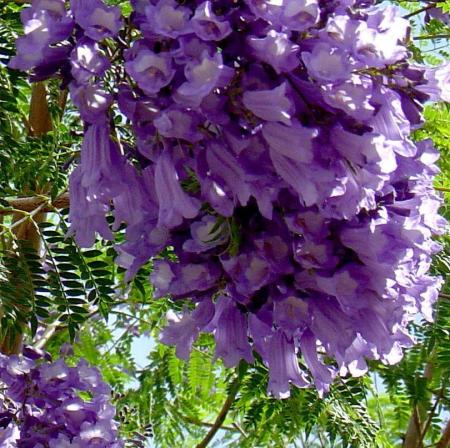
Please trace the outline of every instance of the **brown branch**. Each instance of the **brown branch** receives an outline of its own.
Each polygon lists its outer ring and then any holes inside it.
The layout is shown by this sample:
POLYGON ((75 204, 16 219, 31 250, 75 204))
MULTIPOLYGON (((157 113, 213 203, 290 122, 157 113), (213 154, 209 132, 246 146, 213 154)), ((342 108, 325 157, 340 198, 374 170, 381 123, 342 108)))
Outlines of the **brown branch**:
POLYGON ((445 388, 445 384, 437 396, 435 400, 435 402, 430 412, 429 412, 427 420, 424 427, 422 431, 421 438, 419 443, 418 446, 423 446, 423 442, 434 417, 436 413, 437 408, 444 393, 445 388))
POLYGON ((207 446, 222 426, 231 407, 235 400, 239 387, 240 382, 238 377, 235 378, 230 387, 230 390, 225 402, 214 423, 210 430, 204 438, 195 448, 206 448, 207 446))
POLYGON ((52 202, 51 202, 49 198, 38 196, 21 198, 9 199, 5 199, 11 208, 0 209, 0 215, 3 215, 15 213, 19 211, 27 212, 31 212, 43 204, 47 203, 49 204, 42 209, 41 208, 41 212, 50 212, 55 210, 53 209, 61 209, 69 207, 70 204, 69 199, 69 193, 64 193, 61 195, 52 202))
POLYGON ((432 3, 419 9, 408 14, 402 17, 405 19, 408 19, 423 12, 425 12, 428 10, 436 7, 436 3, 432 3))
POLYGON ((450 419, 447 423, 443 433, 440 440, 438 442, 436 446, 436 448, 449 448, 450 446, 450 419))
MULTIPOLYGON (((428 396, 425 400, 415 403, 408 425, 403 442, 402 448, 417 448, 423 447, 424 428, 426 424, 426 418, 428 414, 428 410, 431 405, 431 393, 429 399, 428 396)), ((423 377, 428 383, 432 380, 434 372, 434 366, 435 352, 433 351, 430 355, 425 367, 423 377)))
MULTIPOLYGON (((214 426, 214 423, 205 422, 190 416, 179 414, 177 411, 176 413, 180 418, 186 422, 197 426, 201 426, 211 428, 214 426)), ((239 432, 239 429, 235 427, 223 425, 220 429, 229 431, 238 432, 239 432)))

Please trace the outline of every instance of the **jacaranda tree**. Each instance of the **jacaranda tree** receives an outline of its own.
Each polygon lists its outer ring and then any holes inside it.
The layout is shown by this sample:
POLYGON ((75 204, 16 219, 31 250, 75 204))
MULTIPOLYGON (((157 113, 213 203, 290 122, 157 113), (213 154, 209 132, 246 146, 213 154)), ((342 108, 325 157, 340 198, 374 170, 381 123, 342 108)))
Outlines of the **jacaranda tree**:
POLYGON ((450 67, 447 42, 450 37, 449 1, 380 2, 373 0, 38 0, 28 1, 0 1, 0 414, 0 447, 231 447, 449 447, 450 298, 444 282, 450 267, 445 195, 450 189, 450 67), (147 355, 143 366, 138 352, 147 355))

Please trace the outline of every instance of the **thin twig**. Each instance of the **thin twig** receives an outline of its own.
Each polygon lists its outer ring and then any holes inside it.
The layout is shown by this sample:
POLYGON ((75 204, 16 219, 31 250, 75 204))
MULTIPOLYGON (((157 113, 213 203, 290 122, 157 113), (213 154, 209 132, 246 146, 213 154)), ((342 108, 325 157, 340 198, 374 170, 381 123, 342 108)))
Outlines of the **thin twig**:
POLYGON ((61 323, 58 319, 57 320, 50 324, 46 329, 43 334, 33 345, 34 348, 39 349, 43 349, 50 339, 56 332, 61 323))
POLYGON ((423 12, 425 12, 428 10, 436 7, 436 3, 432 3, 419 9, 408 14, 402 17, 405 19, 408 19, 423 12))
POLYGON ((436 448, 449 448, 450 444, 450 419, 447 423, 443 433, 442 434, 441 438, 438 442, 436 446, 436 448))
POLYGON ((413 40, 418 40, 437 39, 450 39, 450 34, 438 34, 434 35, 420 36, 413 37, 413 40))
POLYGON ((435 416, 436 410, 444 393, 445 387, 444 385, 441 390, 439 395, 436 397, 435 402, 433 406, 428 415, 428 417, 424 427, 422 431, 420 439, 417 446, 419 447, 422 445, 427 432, 432 422, 433 417, 435 416))
POLYGON ((204 438, 195 448, 206 448, 211 441, 222 426, 230 409, 234 402, 239 388, 240 382, 238 377, 236 377, 231 384, 229 393, 223 406, 210 430, 204 438))

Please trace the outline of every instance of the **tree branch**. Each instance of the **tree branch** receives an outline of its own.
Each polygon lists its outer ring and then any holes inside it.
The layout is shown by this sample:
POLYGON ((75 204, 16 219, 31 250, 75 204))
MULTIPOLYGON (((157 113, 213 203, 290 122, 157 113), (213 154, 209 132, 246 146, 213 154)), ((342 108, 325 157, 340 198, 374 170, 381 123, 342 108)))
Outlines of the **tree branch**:
POLYGON ((450 419, 447 423, 441 438, 438 442, 436 446, 436 448, 448 448, 450 445, 450 419))
POLYGON ((0 215, 4 215, 11 214, 15 213, 19 211, 27 212, 31 212, 42 205, 48 203, 44 208, 40 209, 41 212, 50 212, 55 210, 53 209, 61 209, 69 207, 70 204, 69 199, 69 193, 64 193, 61 195, 52 202, 47 197, 41 196, 28 197, 11 199, 4 199, 9 205, 11 207, 0 208, 0 215))
POLYGON ((405 19, 408 19, 423 12, 425 12, 428 10, 436 7, 436 3, 432 3, 419 9, 408 14, 402 17, 405 19))
POLYGON ((205 437, 195 448, 206 448, 207 446, 214 437, 218 431, 221 427, 231 407, 234 402, 239 388, 240 382, 239 377, 235 378, 230 387, 230 390, 225 402, 212 427, 205 437))
POLYGON ((437 39, 450 39, 450 34, 436 34, 436 35, 418 36, 414 37, 413 40, 418 40, 437 39))

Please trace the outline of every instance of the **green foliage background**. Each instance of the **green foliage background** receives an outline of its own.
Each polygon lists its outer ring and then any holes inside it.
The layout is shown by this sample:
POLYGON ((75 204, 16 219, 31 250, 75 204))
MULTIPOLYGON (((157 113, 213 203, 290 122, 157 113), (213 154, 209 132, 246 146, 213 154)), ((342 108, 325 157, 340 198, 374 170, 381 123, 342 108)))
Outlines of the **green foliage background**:
MULTIPOLYGON (((32 88, 25 76, 5 67, 14 52, 13 41, 20 31, 19 14, 23 4, 0 0, 0 339, 23 333, 25 342, 44 348, 57 357, 62 343, 71 341, 74 345, 73 363, 81 356, 101 369, 106 380, 112 385, 122 434, 129 447, 195 447, 210 429, 227 398, 233 398, 231 407, 221 428, 209 447, 383 447, 401 447, 411 422, 418 418, 424 428, 414 448, 437 446, 450 413, 450 287, 447 282, 436 306, 434 323, 414 322, 410 328, 419 343, 408 351, 400 365, 388 368, 376 362, 371 365, 371 374, 360 378, 341 378, 334 385, 329 395, 320 400, 315 391, 293 389, 291 399, 276 400, 266 396, 267 369, 261 362, 231 371, 213 358, 214 348, 211 336, 203 335, 197 343, 188 362, 179 361, 172 349, 156 342, 168 309, 180 310, 184 304, 152 299, 152 288, 148 281, 151 263, 144 267, 130 285, 123 282, 123 271, 113 264, 115 253, 112 244, 98 241, 92 250, 81 250, 67 234, 67 210, 50 210, 40 223, 35 222, 36 214, 22 212, 20 221, 34 225, 40 244, 40 252, 17 237, 9 199, 44 195, 48 203, 66 191, 68 176, 79 151, 81 130, 78 118, 70 103, 61 109, 61 90, 54 80, 47 84, 49 104, 54 130, 39 138, 29 136, 28 113, 32 88), (145 365, 138 365, 136 351, 145 353, 145 365)), ((428 105, 424 112, 425 126, 415 134, 417 139, 431 137, 441 152, 441 172, 435 184, 445 197, 442 213, 450 220, 450 108, 448 104, 428 105)), ((432 37, 450 35, 449 26, 435 20, 424 25, 421 14, 411 16, 415 36, 423 39, 411 39, 411 51, 416 62, 434 64, 449 58, 448 38, 432 37)), ((435 258, 434 272, 447 278, 450 271, 450 239, 448 235, 441 238, 445 250, 435 258)), ((398 2, 408 14, 424 7, 424 2, 398 2)), ((131 139, 119 116, 116 126, 122 139, 131 139)), ((130 14, 129 2, 114 1, 122 6, 124 14, 130 14)), ((444 11, 450 11, 450 1, 437 2, 444 11)))

